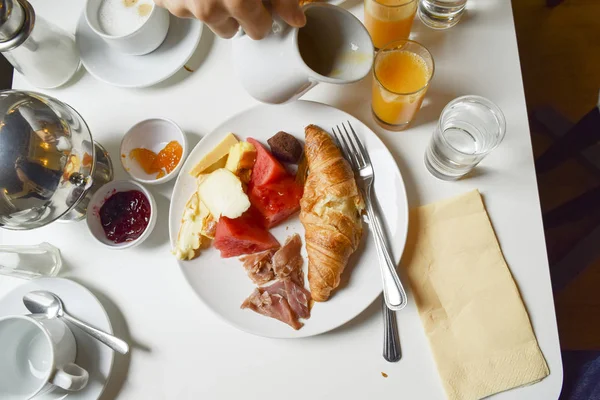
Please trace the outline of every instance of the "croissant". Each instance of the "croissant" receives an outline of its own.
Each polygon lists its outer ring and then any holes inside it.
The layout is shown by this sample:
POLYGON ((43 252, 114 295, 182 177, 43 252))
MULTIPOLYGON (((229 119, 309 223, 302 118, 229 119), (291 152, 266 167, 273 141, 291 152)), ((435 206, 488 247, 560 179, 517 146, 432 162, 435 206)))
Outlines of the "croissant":
POLYGON ((305 229, 305 240, 308 257, 308 279, 312 296, 315 301, 326 301, 340 282, 340 278, 352 253, 357 249, 362 233, 361 213, 364 209, 364 203, 356 184, 352 169, 328 133, 313 124, 305 127, 305 154, 307 159, 309 173, 305 183, 303 196, 300 202, 301 208, 300 219, 305 229))

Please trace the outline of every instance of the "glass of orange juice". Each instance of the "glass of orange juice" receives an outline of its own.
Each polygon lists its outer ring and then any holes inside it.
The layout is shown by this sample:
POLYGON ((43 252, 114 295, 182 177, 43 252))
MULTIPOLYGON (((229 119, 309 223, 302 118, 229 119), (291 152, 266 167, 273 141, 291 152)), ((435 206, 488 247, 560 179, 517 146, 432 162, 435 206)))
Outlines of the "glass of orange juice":
POLYGON ((379 50, 375 58, 373 69, 372 100, 372 111, 376 121, 379 125, 388 130, 398 131, 405 129, 414 118, 420 107, 434 72, 434 60, 429 51, 419 43, 409 40, 400 40, 388 44, 379 50))
POLYGON ((364 23, 372 39, 376 49, 381 49, 390 42, 403 39, 408 39, 414 18, 418 7, 417 0, 364 0, 364 23))

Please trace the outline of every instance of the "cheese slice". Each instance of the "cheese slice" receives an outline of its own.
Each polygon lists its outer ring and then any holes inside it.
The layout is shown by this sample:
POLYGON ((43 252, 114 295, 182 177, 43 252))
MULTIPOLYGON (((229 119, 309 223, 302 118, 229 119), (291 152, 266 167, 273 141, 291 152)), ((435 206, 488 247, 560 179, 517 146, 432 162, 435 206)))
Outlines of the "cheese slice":
POLYGON ((214 171, 225 167, 228 159, 228 154, 227 154, 211 165, 200 172, 200 174, 209 174, 214 171))
POLYGON ((193 176, 196 177, 202 173, 209 173, 215 170, 225 167, 227 161, 227 157, 232 146, 239 142, 237 139, 232 133, 228 133, 223 140, 199 161, 189 173, 193 176))

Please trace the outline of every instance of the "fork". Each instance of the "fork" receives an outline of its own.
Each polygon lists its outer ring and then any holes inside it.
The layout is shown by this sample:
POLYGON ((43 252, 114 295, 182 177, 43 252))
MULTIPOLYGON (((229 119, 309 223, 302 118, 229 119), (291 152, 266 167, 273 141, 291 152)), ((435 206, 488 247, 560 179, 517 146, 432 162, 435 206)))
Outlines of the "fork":
POLYGON ((367 213, 373 232, 381 270, 383 285, 384 299, 382 303, 384 323, 384 338, 383 357, 389 362, 396 362, 400 360, 401 354, 395 313, 391 310, 399 310, 405 307, 407 301, 406 294, 398 276, 378 217, 373 206, 372 197, 372 189, 374 178, 374 172, 369 155, 349 121, 346 121, 353 135, 351 135, 343 122, 341 125, 345 133, 337 125, 337 131, 333 128, 334 137, 344 156, 351 165, 364 196, 367 209, 367 213))
POLYGON ((337 127, 337 131, 333 128, 334 137, 344 156, 351 165, 364 196, 367 214, 373 233, 381 270, 385 303, 390 310, 401 310, 407 305, 407 297, 405 291, 396 271, 396 267, 387 245, 380 220, 373 206, 372 190, 374 179, 374 170, 368 153, 349 121, 347 121, 350 132, 344 123, 337 127))

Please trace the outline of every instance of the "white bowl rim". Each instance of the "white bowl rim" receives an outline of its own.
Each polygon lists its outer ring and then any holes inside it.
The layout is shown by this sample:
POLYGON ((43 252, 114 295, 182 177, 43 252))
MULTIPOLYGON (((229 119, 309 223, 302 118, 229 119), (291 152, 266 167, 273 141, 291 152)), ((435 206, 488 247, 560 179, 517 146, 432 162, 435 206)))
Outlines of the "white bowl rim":
POLYGON ((111 249, 120 250, 133 247, 140 244, 149 237, 154 228, 157 217, 157 206, 154 197, 151 192, 138 182, 131 180, 123 179, 125 180, 113 180, 100 187, 94 194, 90 200, 86 213, 86 225, 92 237, 99 243, 111 249), (97 216, 93 215, 93 208, 94 204, 99 203, 98 197, 102 196, 106 196, 108 190, 113 189, 113 185, 123 183, 131 185, 131 189, 136 189, 141 191, 147 198, 150 204, 150 216, 147 227, 141 235, 136 239, 129 242, 109 244, 100 240, 92 230, 89 224, 89 218, 97 218, 97 216))
POLYGON ((134 124, 122 137, 119 152, 119 157, 122 167, 133 180, 145 184, 156 185, 164 183, 174 178, 180 171, 187 156, 188 148, 188 143, 186 134, 177 123, 170 119, 162 117, 157 117, 153 118, 145 119, 134 124), (174 170, 162 177, 157 179, 146 179, 135 176, 124 164, 122 155, 124 154, 123 149, 123 144, 126 137, 137 129, 141 125, 153 121, 164 121, 174 126, 178 132, 181 138, 182 154, 181 158, 174 170))

